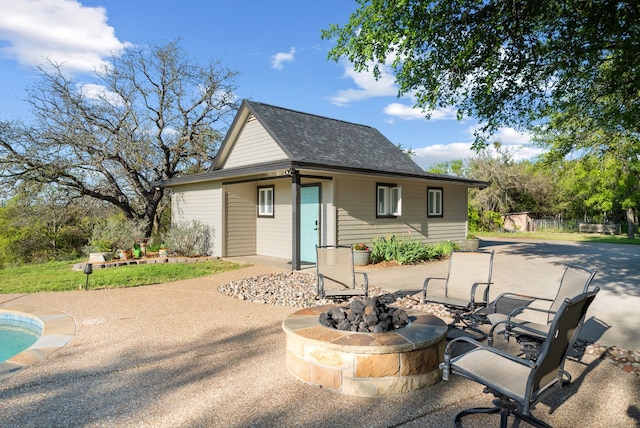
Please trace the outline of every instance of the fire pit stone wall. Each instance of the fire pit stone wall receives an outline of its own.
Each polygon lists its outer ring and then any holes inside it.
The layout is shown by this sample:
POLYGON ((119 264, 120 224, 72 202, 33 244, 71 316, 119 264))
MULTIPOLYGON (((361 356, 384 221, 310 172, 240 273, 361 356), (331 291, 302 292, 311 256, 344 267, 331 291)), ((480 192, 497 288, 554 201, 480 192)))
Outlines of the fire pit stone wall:
POLYGON ((289 372, 301 381, 348 395, 363 396, 393 395, 430 386, 440 381, 441 375, 438 365, 443 359, 447 327, 445 322, 434 316, 416 312, 409 312, 411 323, 406 327, 386 333, 357 333, 338 330, 321 325, 318 319, 320 314, 330 310, 336 305, 328 305, 300 310, 286 318, 282 324, 286 335, 286 365, 289 372))

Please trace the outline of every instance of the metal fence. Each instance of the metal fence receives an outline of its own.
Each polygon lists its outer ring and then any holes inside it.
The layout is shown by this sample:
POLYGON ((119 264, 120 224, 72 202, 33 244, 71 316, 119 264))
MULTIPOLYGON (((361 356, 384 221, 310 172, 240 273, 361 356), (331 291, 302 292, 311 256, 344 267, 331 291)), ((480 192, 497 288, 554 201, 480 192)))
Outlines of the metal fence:
POLYGON ((569 232, 579 232, 579 220, 569 220, 550 218, 544 218, 542 219, 535 219, 535 231, 546 231, 569 232))
POLYGON ((587 223, 576 220, 567 220, 551 218, 534 219, 536 231, 574 232, 585 233, 601 233, 613 235, 621 233, 621 225, 610 223, 605 224, 595 223, 587 223))

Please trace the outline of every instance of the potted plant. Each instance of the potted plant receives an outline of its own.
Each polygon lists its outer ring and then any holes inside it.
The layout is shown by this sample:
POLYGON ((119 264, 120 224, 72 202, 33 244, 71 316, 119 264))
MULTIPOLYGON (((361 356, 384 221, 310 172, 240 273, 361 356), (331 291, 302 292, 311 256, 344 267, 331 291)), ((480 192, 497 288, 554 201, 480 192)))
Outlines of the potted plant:
POLYGON ((352 249, 353 249, 353 253, 354 265, 365 265, 369 264, 370 252, 371 252, 370 248, 366 245, 362 243, 353 244, 352 249))
POLYGON ((473 235, 474 234, 470 234, 466 236, 465 249, 469 250, 474 251, 478 250, 479 248, 480 241, 477 236, 473 235))
POLYGON ((133 251, 132 251, 134 259, 135 258, 141 258, 143 253, 142 254, 142 249, 140 243, 136 242, 135 242, 133 246, 133 251))
POLYGON ((158 256, 161 257, 165 258, 168 257, 169 250, 168 247, 163 244, 162 244, 159 249, 159 253, 158 256))

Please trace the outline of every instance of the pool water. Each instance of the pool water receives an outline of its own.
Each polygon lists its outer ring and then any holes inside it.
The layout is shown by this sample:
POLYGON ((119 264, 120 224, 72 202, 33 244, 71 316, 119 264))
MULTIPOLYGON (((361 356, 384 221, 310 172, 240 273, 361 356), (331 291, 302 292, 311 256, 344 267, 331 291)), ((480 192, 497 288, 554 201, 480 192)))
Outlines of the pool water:
POLYGON ((41 335, 31 327, 26 324, 14 321, 8 321, 2 320, 0 323, 0 362, 5 361, 10 358, 28 348, 36 342, 41 335))

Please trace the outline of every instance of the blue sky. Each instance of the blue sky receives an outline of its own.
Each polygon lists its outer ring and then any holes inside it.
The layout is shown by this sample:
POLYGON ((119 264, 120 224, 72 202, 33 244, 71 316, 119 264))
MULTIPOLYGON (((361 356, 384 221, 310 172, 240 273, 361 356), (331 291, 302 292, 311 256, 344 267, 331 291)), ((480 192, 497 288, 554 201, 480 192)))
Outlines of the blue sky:
MULTIPOLYGON (((244 1, 79 0, 0 0, 0 120, 29 118, 24 89, 38 80, 35 67, 49 59, 64 65, 79 83, 113 52, 129 45, 160 45, 178 37, 191 58, 204 62, 215 58, 240 74, 236 80, 238 97, 375 127, 394 143, 411 148, 418 154, 413 158, 423 169, 439 162, 473 156, 469 149, 477 123, 472 117, 457 121, 453 110, 434 111, 430 120, 414 109, 411 97, 398 98, 396 85, 389 69, 378 82, 368 73, 355 73, 348 61, 334 62, 326 59, 333 42, 321 39, 320 32, 332 23, 344 24, 356 7, 355 2, 346 0, 324 0, 320 2, 306 2, 298 0, 244 1)), ((512 151, 516 159, 533 157, 538 151, 527 147, 528 137, 504 128, 496 137, 512 151)))

